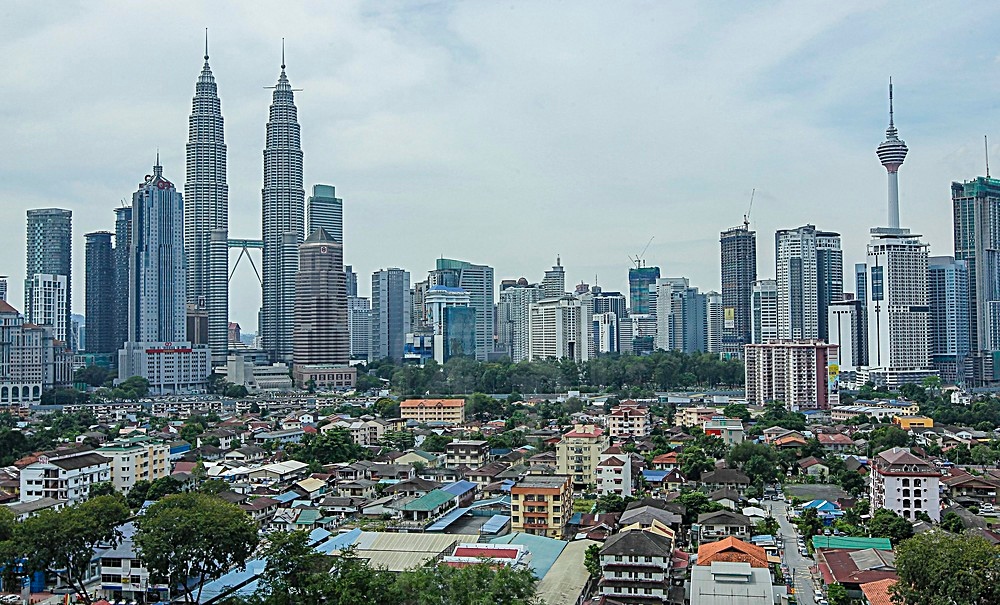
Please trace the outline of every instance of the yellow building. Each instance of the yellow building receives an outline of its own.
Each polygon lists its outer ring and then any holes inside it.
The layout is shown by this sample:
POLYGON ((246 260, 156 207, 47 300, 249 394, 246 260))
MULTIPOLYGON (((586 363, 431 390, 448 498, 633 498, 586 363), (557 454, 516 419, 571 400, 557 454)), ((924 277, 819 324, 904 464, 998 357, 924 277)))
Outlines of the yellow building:
POLYGON ((904 430, 909 430, 914 427, 919 428, 930 428, 934 426, 934 422, 933 419, 925 416, 895 416, 892 422, 904 430))
POLYGON ((420 423, 429 423, 459 425, 465 422, 465 401, 461 399, 409 399, 400 403, 401 418, 405 420, 414 420, 420 423))
POLYGON ((594 425, 575 425, 573 429, 563 435, 561 440, 556 444, 556 465, 558 474, 571 476, 574 487, 582 487, 596 483, 596 472, 597 466, 600 461, 600 454, 610 446, 610 440, 603 429, 594 425))
POLYGON ((114 442, 98 449, 97 452, 111 460, 111 481, 117 491, 127 494, 137 481, 143 480, 151 482, 157 479, 168 476, 170 471, 169 448, 166 444, 147 437, 135 437, 114 442))
POLYGON ((573 513, 573 496, 571 479, 567 476, 551 475, 527 475, 511 487, 511 532, 520 532, 558 539, 563 539, 566 525, 573 513))

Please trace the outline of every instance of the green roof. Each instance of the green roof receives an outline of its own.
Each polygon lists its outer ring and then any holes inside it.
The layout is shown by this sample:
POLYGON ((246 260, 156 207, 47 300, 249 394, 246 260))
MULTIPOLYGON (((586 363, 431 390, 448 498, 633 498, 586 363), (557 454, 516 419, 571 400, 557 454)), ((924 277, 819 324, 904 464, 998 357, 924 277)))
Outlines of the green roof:
POLYGON ((879 550, 892 551, 890 539, 886 538, 853 537, 851 536, 813 536, 812 543, 814 548, 837 549, 854 549, 859 550, 871 548, 879 550))
POLYGON ((302 509, 298 517, 295 522, 295 524, 312 525, 316 523, 321 517, 320 511, 315 509, 302 509))
POLYGON ((456 497, 452 494, 439 489, 434 489, 426 494, 402 505, 400 510, 409 511, 431 512, 456 497))

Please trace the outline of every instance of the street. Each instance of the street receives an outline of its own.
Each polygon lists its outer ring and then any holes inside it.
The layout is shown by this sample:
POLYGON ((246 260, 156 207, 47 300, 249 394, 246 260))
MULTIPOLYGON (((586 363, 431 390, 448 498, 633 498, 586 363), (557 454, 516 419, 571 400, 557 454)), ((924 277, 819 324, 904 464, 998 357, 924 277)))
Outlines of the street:
POLYGON ((798 603, 804 605, 816 605, 814 597, 814 586, 809 569, 812 560, 801 555, 798 548, 797 540, 798 536, 796 528, 789 520, 786 513, 786 503, 779 501, 765 501, 767 508, 779 523, 781 539, 784 551, 783 562, 787 565, 794 580, 795 595, 798 603))

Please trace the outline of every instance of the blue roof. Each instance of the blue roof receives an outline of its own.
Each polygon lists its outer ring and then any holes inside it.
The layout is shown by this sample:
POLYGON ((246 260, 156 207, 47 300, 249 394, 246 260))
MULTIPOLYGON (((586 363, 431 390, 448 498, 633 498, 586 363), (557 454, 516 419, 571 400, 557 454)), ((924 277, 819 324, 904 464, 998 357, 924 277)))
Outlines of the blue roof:
POLYGON ((273 496, 273 500, 274 499, 281 503, 286 503, 301 497, 299 494, 293 491, 289 491, 279 495, 273 496))
POLYGON ((425 531, 432 532, 444 531, 451 525, 471 510, 470 508, 457 508, 452 510, 429 526, 425 528, 425 531))
POLYGON ((512 544, 523 545, 531 554, 532 573, 536 578, 540 579, 546 575, 567 544, 567 542, 550 538, 517 532, 489 540, 493 544, 512 544))
POLYGON ((815 499, 803 505, 803 509, 814 508, 818 510, 818 511, 831 512, 839 509, 836 505, 826 500, 815 499))
POLYGON ((241 596, 251 596, 256 589, 258 579, 264 572, 266 565, 266 559, 254 559, 247 562, 244 570, 234 569, 217 579, 204 585, 201 594, 201 602, 205 603, 218 598, 223 595, 232 592, 241 596), (234 587, 239 587, 234 592, 230 589, 234 587))
POLYGON ((574 512, 567 524, 574 525, 579 525, 582 520, 582 512, 574 512))
POLYGON ((325 554, 329 554, 334 551, 338 551, 350 546, 355 543, 362 533, 362 529, 356 528, 344 533, 333 536, 332 538, 320 544, 316 547, 316 551, 325 554))
POLYGON ((669 473, 669 471, 657 470, 643 470, 642 473, 644 478, 649 481, 662 481, 669 473))
POLYGON ((493 515, 482 527, 479 533, 490 534, 496 534, 503 530, 511 520, 510 516, 504 515, 493 515))
POLYGON ((468 493, 471 490, 475 490, 477 486, 475 483, 465 480, 460 480, 442 487, 441 490, 452 494, 458 496, 468 493))

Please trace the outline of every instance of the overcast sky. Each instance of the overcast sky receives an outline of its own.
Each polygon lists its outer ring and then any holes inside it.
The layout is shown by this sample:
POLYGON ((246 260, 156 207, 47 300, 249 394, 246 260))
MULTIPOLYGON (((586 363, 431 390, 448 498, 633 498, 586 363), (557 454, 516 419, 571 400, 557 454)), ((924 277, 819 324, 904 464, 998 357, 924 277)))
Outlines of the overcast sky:
MULTIPOLYGON (((264 135, 271 90, 279 72, 281 37, 287 38, 287 73, 296 92, 305 158, 305 185, 332 183, 345 201, 345 253, 367 295, 373 269, 400 265, 419 280, 440 256, 493 265, 499 279, 524 276, 536 282, 560 254, 570 283, 597 281, 606 290, 626 290, 629 260, 655 236, 644 258, 665 276, 686 276, 702 290, 719 289, 719 231, 741 222, 755 187, 752 223, 758 234, 758 275, 773 278, 773 231, 809 223, 843 234, 845 269, 864 259, 868 228, 886 223, 886 177, 874 153, 887 125, 887 79, 895 80, 897 127, 911 150, 900 172, 901 224, 923 234, 935 256, 952 253, 950 182, 984 174, 983 134, 990 135, 1000 171, 1000 49, 988 27, 999 19, 1000 3, 831 2, 367 2, 6 2, 0 4, 0 37, 4 91, 0 99, 0 235, 4 242, 0 273, 11 275, 10 301, 21 307, 26 209, 58 206, 74 211, 74 311, 83 313, 84 233, 113 228, 113 209, 132 194, 160 151, 165 177, 183 184, 187 121, 202 60, 204 27, 210 28, 211 65, 219 87, 229 152, 230 237, 259 237, 264 135)), ((231 285, 231 318, 253 331, 261 295, 251 268, 243 263, 231 285)), ((845 290, 854 290, 849 269, 845 290)))

